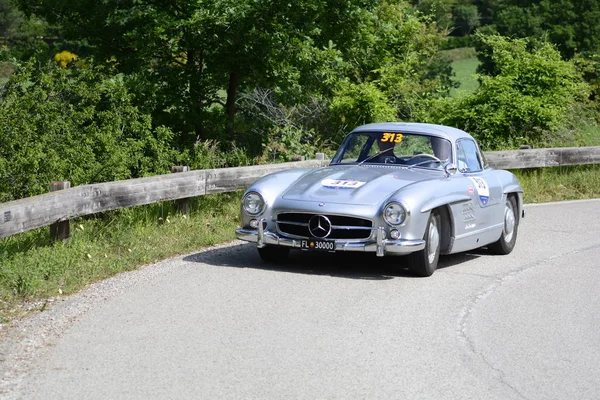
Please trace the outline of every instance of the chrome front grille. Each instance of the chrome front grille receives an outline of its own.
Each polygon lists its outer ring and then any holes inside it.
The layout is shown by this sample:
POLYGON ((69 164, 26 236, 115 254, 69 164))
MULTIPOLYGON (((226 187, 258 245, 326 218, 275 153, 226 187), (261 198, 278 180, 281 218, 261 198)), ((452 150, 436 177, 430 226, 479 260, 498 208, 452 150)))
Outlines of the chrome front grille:
POLYGON ((327 214, 301 213, 279 213, 276 222, 280 233, 292 236, 307 238, 318 237, 328 239, 366 239, 371 236, 372 228, 372 221, 362 218, 327 214), (326 218, 331 224, 331 232, 326 236, 316 236, 312 234, 309 228, 309 223, 312 218, 317 216, 321 216, 326 218))

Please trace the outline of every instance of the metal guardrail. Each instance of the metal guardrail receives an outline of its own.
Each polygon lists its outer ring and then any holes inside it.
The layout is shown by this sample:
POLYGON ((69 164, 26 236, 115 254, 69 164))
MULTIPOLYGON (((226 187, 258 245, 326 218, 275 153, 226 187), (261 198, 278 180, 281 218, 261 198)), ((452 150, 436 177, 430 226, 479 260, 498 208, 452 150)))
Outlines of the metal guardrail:
MULTIPOLYGON (((321 167, 328 164, 330 160, 310 160, 284 163, 243 167, 188 171, 135 179, 78 186, 5 203, 0 203, 0 238, 9 236, 37 228, 52 225, 53 237, 68 237, 68 220, 78 217, 101 212, 164 201, 182 199, 216 193, 229 192, 246 188, 257 179, 269 173, 288 169, 321 167)), ((533 149, 506 151, 484 152, 489 166, 499 169, 517 169, 589 164, 600 164, 600 146, 594 147, 533 149)))

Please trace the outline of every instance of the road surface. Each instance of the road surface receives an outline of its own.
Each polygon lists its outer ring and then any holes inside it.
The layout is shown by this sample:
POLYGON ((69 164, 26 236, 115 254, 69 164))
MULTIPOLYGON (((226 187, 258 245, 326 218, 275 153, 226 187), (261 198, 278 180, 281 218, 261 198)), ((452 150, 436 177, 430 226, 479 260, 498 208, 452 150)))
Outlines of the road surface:
POLYGON ((16 326, 0 344, 0 399, 499 399, 600 399, 600 201, 592 200, 527 206, 515 250, 508 256, 493 256, 485 250, 442 257, 439 270, 430 278, 415 278, 398 266, 401 258, 384 259, 353 253, 316 256, 302 252, 286 265, 264 265, 253 246, 239 241, 144 267, 139 270, 117 276, 52 305, 48 310, 16 326))

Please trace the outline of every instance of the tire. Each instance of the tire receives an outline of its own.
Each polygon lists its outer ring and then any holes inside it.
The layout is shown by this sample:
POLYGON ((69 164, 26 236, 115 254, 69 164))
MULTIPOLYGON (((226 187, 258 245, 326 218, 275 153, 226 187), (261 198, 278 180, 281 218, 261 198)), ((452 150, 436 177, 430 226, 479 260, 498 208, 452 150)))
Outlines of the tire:
POLYGON ((489 245, 488 248, 492 253, 500 255, 506 255, 512 252, 512 251, 515 246, 518 232, 519 220, 518 210, 515 197, 513 196, 508 196, 505 202, 504 217, 504 226, 500 238, 495 242, 489 245))
POLYGON ((424 249, 408 255, 410 264, 410 268, 413 273, 420 277, 428 277, 432 275, 437 268, 441 247, 441 216, 437 210, 433 210, 430 215, 427 223, 427 227, 424 235, 425 245, 424 249))
POLYGON ((258 252, 263 261, 270 263, 282 263, 286 261, 290 250, 288 247, 276 246, 268 246, 270 245, 260 248, 258 248, 258 252))

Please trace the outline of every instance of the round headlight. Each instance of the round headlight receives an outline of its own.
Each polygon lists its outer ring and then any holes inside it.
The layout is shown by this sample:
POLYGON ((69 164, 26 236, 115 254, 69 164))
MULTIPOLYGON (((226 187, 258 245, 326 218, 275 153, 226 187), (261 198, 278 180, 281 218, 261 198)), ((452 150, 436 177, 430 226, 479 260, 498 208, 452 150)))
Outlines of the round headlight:
POLYGON ((383 214, 384 219, 388 224, 395 225, 401 225, 405 221, 407 216, 407 212, 405 208, 401 204, 397 203, 389 203, 385 208, 383 214))
POLYGON ((264 210, 265 202, 261 195, 255 192, 250 192, 244 196, 242 203, 244 211, 251 215, 256 215, 262 213, 264 210))

